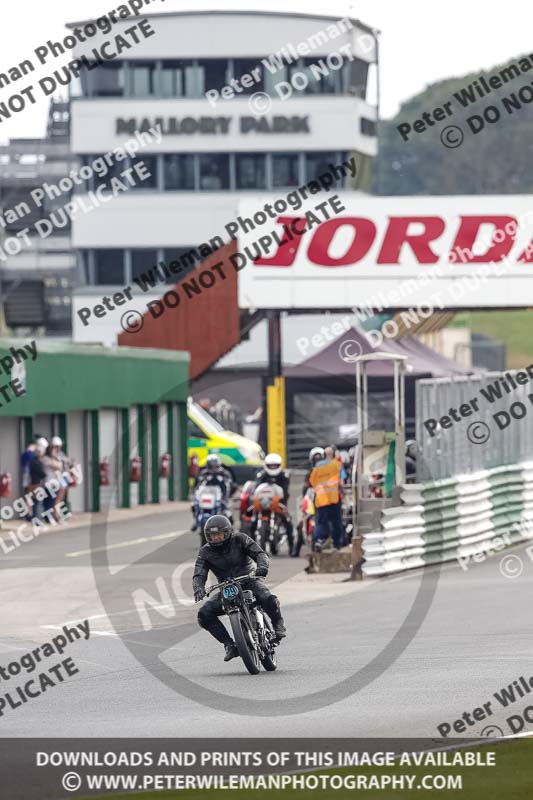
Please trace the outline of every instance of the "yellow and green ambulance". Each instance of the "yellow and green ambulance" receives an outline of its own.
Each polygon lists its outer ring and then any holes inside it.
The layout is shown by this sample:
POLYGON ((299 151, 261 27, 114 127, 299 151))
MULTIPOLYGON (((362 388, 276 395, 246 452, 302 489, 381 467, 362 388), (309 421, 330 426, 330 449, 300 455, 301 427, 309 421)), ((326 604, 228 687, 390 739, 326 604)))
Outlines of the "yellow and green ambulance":
POLYGON ((219 455, 222 463, 232 474, 235 481, 240 484, 255 477, 258 470, 262 465, 265 454, 259 444, 234 432, 224 429, 211 415, 189 397, 187 410, 188 414, 188 460, 190 465, 192 457, 196 456, 200 467, 204 466, 209 453, 215 453, 219 455))

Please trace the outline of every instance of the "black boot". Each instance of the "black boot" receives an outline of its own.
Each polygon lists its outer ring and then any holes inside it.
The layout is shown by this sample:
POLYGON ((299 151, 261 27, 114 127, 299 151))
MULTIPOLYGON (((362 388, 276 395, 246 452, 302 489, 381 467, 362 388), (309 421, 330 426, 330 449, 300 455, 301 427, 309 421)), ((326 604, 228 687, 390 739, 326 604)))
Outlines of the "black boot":
POLYGON ((283 618, 282 619, 281 614, 279 617, 272 621, 273 626, 277 639, 281 639, 286 637, 286 629, 283 618))
POLYGON ((238 656, 238 651, 236 646, 234 642, 231 640, 224 644, 225 654, 224 661, 227 662, 238 656))

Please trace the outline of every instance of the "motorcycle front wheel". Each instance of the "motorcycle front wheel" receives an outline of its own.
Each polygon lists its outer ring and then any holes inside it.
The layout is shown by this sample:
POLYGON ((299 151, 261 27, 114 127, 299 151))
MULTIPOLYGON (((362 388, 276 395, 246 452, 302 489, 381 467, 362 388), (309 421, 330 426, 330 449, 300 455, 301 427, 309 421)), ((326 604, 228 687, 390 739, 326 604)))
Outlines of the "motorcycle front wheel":
POLYGON ((260 533, 260 546, 266 553, 267 545, 270 539, 270 527, 268 522, 264 521, 261 526, 260 533))
MULTIPOLYGON (((277 660, 275 650, 272 648, 261 660, 262 665, 266 671, 275 671, 277 668, 277 660)), ((268 629, 273 636, 274 632, 271 624, 269 620, 264 617, 265 625, 268 629)))
POLYGON ((253 637, 253 633, 246 618, 238 610, 230 614, 230 621, 235 642, 238 652, 247 669, 250 674, 258 674, 260 671, 258 651, 251 644, 253 637))

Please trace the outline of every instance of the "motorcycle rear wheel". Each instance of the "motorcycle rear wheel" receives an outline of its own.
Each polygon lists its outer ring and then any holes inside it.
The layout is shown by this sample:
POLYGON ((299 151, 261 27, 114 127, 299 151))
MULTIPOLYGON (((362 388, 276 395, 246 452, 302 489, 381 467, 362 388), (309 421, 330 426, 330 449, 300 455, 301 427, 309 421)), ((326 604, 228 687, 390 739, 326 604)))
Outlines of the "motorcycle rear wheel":
POLYGON ((230 614, 230 621, 236 646, 240 656, 250 674, 258 674, 260 671, 258 651, 252 647, 249 642, 248 635, 253 636, 252 632, 246 619, 239 611, 230 614))

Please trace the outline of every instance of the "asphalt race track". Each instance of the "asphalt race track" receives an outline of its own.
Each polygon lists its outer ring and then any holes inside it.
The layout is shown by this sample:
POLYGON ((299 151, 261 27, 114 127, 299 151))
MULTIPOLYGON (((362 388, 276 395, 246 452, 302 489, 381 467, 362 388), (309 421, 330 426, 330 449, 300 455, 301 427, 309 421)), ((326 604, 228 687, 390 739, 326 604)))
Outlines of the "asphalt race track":
MULTIPOLYGON (((0 558, 0 597, 3 621, 0 642, 0 665, 5 665, 58 633, 63 624, 90 619, 91 638, 71 644, 64 654, 73 658, 81 672, 17 709, 5 709, 0 721, 0 736, 130 736, 134 737, 185 736, 413 736, 438 737, 437 725, 473 710, 515 679, 533 675, 533 644, 531 634, 533 564, 524 545, 464 570, 457 564, 363 583, 340 583, 345 576, 307 576, 303 571, 307 559, 273 558, 269 580, 283 602, 289 636, 278 650, 279 671, 249 676, 239 658, 226 665, 221 646, 194 625, 197 609, 190 601, 191 566, 198 546, 197 534, 188 533, 189 515, 185 512, 156 514, 108 525, 107 543, 96 550, 87 528, 49 532, 0 558), (132 595, 143 590, 155 596, 158 577, 171 575, 177 564, 187 565, 174 574, 174 598, 149 611, 150 629, 146 631, 132 595), (223 709, 178 693, 157 678, 175 674, 191 682, 196 697, 200 686, 224 696, 223 709), (522 573, 516 578, 505 577, 499 567, 510 552, 522 559, 522 573), (104 587, 105 609, 96 588, 95 573, 104 587), (103 562, 107 551, 111 562, 111 579, 103 562), (230 704, 242 713, 226 711, 230 704), (338 683, 352 679, 348 688, 338 683)), ((527 696, 510 710, 496 709, 490 719, 470 725, 464 735, 479 736, 490 722, 509 734, 505 718, 527 706, 527 696)), ((521 570, 516 559, 509 573, 521 570)))

